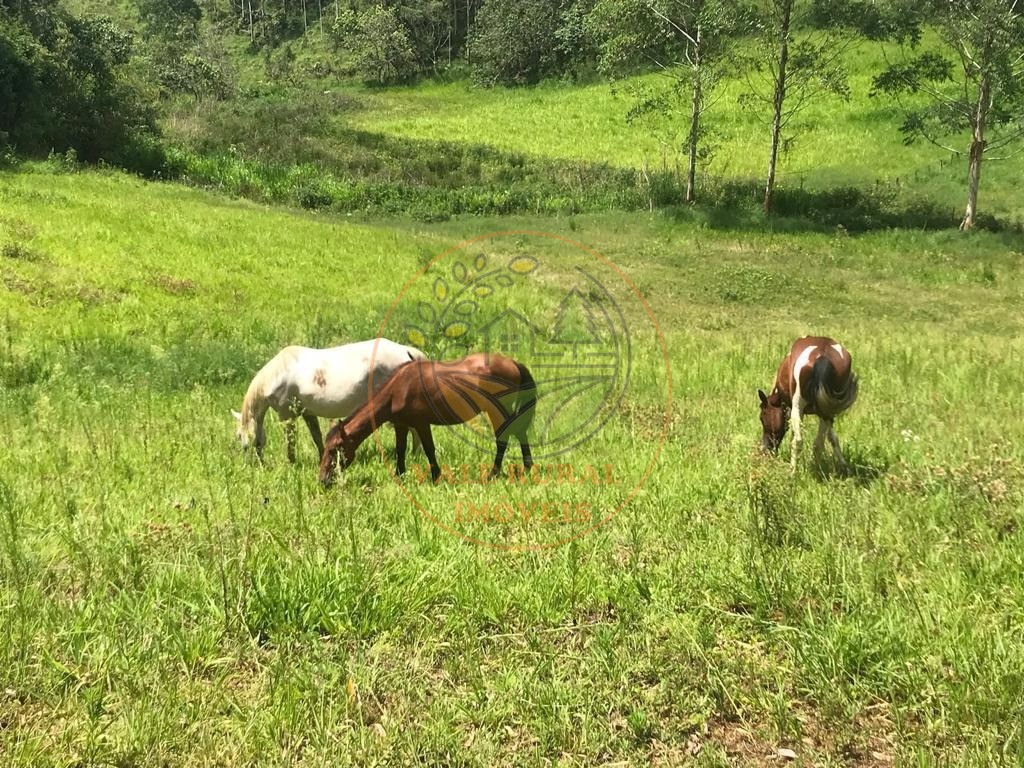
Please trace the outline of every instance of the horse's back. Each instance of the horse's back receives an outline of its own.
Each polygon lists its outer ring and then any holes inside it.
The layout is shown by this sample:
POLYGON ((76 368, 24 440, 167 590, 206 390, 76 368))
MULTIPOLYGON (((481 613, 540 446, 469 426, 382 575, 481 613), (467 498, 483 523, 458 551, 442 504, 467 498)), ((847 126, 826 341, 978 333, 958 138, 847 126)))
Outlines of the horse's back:
POLYGON ((796 340, 779 370, 779 380, 788 379, 789 394, 794 397, 798 389, 806 403, 808 414, 821 411, 821 415, 834 415, 849 407, 856 398, 857 380, 852 371, 852 357, 847 349, 833 338, 820 336, 808 336, 796 340))
POLYGON ((381 387, 398 368, 412 360, 409 348, 386 339, 372 339, 325 349, 306 349, 296 357, 290 384, 290 396, 296 399, 306 411, 314 415, 330 418, 346 417, 357 407, 366 401, 371 386, 375 391, 381 387))

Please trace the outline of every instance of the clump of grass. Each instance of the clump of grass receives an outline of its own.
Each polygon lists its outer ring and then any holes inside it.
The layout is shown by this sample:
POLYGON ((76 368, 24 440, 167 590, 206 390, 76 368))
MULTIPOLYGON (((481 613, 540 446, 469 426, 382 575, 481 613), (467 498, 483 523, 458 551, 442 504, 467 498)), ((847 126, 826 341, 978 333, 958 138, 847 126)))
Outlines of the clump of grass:
POLYGON ((28 262, 37 262, 46 260, 45 254, 23 241, 11 241, 3 244, 0 248, 0 256, 7 259, 28 262))

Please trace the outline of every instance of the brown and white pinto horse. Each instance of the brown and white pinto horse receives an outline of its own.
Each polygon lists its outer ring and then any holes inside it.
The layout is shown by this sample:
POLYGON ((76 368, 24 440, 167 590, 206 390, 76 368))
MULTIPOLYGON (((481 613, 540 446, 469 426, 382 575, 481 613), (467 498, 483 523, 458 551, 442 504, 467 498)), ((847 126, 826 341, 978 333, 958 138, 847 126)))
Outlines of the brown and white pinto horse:
POLYGON ((395 424, 397 473, 405 472, 406 439, 410 428, 418 435, 435 481, 441 475, 430 430, 431 425, 454 425, 467 422, 479 413, 485 413, 493 426, 496 443, 496 453, 490 477, 499 475, 510 435, 516 437, 520 444, 525 468, 528 472, 533 464, 527 433, 533 419, 537 394, 535 381, 526 366, 506 357, 481 352, 447 364, 416 360, 399 368, 369 400, 358 408, 343 422, 338 422, 327 434, 318 478, 326 486, 331 484, 339 453, 341 467, 345 468, 352 462, 356 449, 377 429, 387 422, 395 424))
POLYGON ((802 440, 801 421, 802 415, 811 414, 819 416, 819 428, 814 447, 815 458, 820 455, 826 436, 832 446, 840 471, 847 472, 847 466, 833 427, 834 419, 849 408, 857 398, 858 380, 852 369, 852 357, 843 346, 832 338, 809 336, 796 340, 789 353, 780 364, 773 389, 769 396, 759 389, 760 416, 763 429, 762 448, 776 454, 785 434, 789 418, 793 423, 793 438, 791 454, 791 467, 795 472, 802 440))

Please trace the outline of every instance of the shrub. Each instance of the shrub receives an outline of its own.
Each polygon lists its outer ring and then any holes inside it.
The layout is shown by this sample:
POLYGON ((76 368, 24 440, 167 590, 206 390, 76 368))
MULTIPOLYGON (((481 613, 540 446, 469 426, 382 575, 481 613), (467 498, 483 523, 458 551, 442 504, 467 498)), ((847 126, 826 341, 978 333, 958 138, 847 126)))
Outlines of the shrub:
POLYGON ((79 19, 57 4, 16 4, 12 7, 0 4, 0 134, 21 152, 37 155, 74 149, 81 160, 90 162, 108 158, 137 142, 155 135, 155 119, 135 88, 125 75, 132 48, 131 37, 105 18, 79 19))
POLYGON ((473 62, 475 79, 483 85, 503 84, 508 85, 535 83, 544 76, 555 71, 559 60, 559 40, 557 34, 561 25, 558 0, 487 0, 478 14, 471 36, 470 48, 473 62))
POLYGON ((352 55, 356 71, 364 80, 382 85, 407 80, 417 73, 416 59, 407 29, 402 23, 395 9, 378 5, 360 12, 348 11, 340 15, 332 30, 336 46, 352 55))

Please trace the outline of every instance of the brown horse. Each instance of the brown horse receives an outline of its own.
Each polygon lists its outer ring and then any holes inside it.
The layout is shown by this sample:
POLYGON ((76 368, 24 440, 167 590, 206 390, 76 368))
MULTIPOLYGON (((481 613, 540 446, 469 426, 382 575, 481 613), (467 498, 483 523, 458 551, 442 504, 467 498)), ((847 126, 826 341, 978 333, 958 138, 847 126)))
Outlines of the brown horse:
POLYGON ((826 436, 832 446, 840 471, 847 472, 847 466, 833 427, 833 420, 852 405, 858 394, 858 380, 852 369, 852 359, 848 351, 833 339, 825 337, 804 337, 795 341, 789 353, 780 364, 773 389, 770 395, 758 390, 762 428, 762 448, 768 452, 777 453, 791 416, 793 423, 793 440, 791 454, 791 467, 795 471, 802 441, 801 418, 805 413, 819 416, 819 428, 814 447, 815 458, 820 455, 826 436))
POLYGON ((486 413, 494 430, 496 442, 496 453, 490 477, 499 475, 510 435, 516 437, 520 444, 525 468, 528 472, 533 463, 526 431, 532 422, 537 394, 534 379, 524 365, 506 357, 488 354, 474 354, 457 361, 445 363, 415 361, 399 368, 369 401, 355 410, 346 421, 337 423, 327 434, 320 470, 320 481, 326 486, 331 484, 340 451, 342 469, 353 461, 356 450, 374 431, 388 421, 394 424, 396 435, 397 474, 405 472, 406 439, 410 428, 418 435, 430 466, 432 478, 436 481, 441 472, 437 462, 430 427, 434 425, 454 425, 466 422, 479 413, 486 413))

